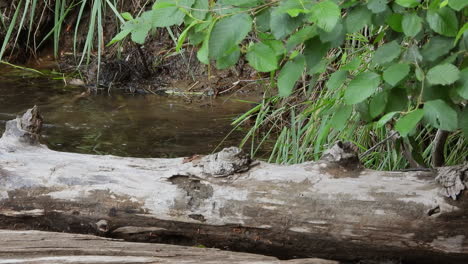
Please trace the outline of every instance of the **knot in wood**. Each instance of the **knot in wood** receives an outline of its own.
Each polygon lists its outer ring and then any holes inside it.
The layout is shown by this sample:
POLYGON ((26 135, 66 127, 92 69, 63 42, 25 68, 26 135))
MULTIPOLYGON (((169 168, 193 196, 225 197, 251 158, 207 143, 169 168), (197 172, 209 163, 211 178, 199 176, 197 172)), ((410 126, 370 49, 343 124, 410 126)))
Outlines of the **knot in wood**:
POLYGON ((333 145, 330 149, 326 150, 321 158, 322 161, 326 161, 330 162, 337 163, 346 167, 350 165, 358 165, 360 164, 357 152, 357 147, 350 142, 343 142, 339 141, 333 145))
POLYGON ((36 105, 32 108, 27 110, 25 114, 22 116, 20 124, 21 129, 32 134, 34 134, 39 135, 41 131, 42 127, 43 119, 40 113, 39 109, 36 105))
POLYGON ((109 224, 107 220, 100 220, 95 224, 96 226, 96 230, 99 232, 106 233, 108 232, 110 228, 109 229, 109 224))
POLYGON ((437 172, 436 181, 444 188, 440 192, 440 194, 451 198, 456 201, 458 195, 464 190, 465 190, 468 184, 464 181, 468 181, 468 163, 464 164, 455 166, 445 167, 441 167, 437 168, 437 172))
POLYGON ((26 111, 23 116, 7 122, 5 131, 4 136, 12 138, 26 144, 33 145, 39 143, 40 133, 42 126, 43 120, 41 115, 40 115, 38 107, 36 106, 26 111))
POLYGON ((203 167, 203 173, 209 175, 216 177, 223 177, 231 175, 240 172, 247 171, 251 162, 249 155, 245 153, 240 149, 236 147, 229 147, 231 148, 226 148, 219 152, 214 154, 203 157, 201 162, 203 167))

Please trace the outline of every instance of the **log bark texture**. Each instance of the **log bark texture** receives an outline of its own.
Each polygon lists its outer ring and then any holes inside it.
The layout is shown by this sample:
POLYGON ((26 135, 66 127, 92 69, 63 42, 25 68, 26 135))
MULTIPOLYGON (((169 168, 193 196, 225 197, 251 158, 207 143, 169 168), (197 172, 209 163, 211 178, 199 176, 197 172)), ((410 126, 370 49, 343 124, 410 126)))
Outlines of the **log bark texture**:
POLYGON ((252 254, 223 251, 216 249, 179 246, 160 244, 127 242, 90 235, 72 234, 38 231, 22 231, 0 230, 0 264, 20 263, 25 264, 36 264, 40 263, 49 264, 53 263, 84 264, 99 264, 103 263, 114 264, 184 264, 271 264, 338 264, 338 262, 318 259, 302 259, 287 261, 281 261, 273 257, 252 254))
POLYGON ((464 165, 450 169, 449 177, 439 174, 441 170, 427 171, 392 172, 375 171, 362 168, 347 144, 336 144, 320 161, 288 166, 275 165, 251 160, 237 148, 230 148, 211 155, 186 158, 162 159, 125 158, 107 155, 103 156, 56 152, 37 142, 42 118, 33 108, 22 117, 8 122, 6 131, 0 140, 0 228, 33 229, 92 234, 135 241, 172 243, 182 245, 197 245, 273 255, 281 258, 318 257, 345 260, 368 259, 376 256, 401 259, 410 263, 468 263, 468 194, 462 192, 467 183, 468 166, 464 165))

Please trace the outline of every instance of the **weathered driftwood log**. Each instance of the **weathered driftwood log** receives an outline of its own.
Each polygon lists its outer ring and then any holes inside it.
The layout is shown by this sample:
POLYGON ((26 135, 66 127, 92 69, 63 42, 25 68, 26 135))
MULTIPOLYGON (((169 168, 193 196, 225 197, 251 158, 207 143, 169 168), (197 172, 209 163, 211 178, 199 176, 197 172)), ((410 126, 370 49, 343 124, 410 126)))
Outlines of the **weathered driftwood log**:
POLYGON ((447 176, 436 171, 384 172, 362 169, 348 145, 336 144, 321 161, 289 166, 284 166, 252 161, 236 148, 229 148, 213 155, 170 159, 149 159, 75 154, 52 151, 37 142, 41 119, 36 109, 32 109, 22 117, 8 122, 6 131, 0 141, 0 228, 36 229, 96 234, 135 241, 176 243, 180 245, 197 245, 268 254, 283 257, 319 257, 348 260, 368 258, 379 256, 428 263, 467 263, 468 255, 468 195, 462 192, 468 179, 466 175, 467 166, 445 169, 447 176), (455 201, 447 196, 458 197, 455 201))
POLYGON ((238 253, 207 248, 202 248, 168 245, 163 244, 126 242, 89 235, 72 234, 38 231, 22 231, 0 230, 0 264, 15 263, 47 264, 54 263, 83 264, 102 263, 113 264, 138 263, 147 264, 151 263, 166 264, 236 264, 337 264, 339 262, 317 259, 305 259, 289 261, 281 261, 273 257, 244 253, 238 253))

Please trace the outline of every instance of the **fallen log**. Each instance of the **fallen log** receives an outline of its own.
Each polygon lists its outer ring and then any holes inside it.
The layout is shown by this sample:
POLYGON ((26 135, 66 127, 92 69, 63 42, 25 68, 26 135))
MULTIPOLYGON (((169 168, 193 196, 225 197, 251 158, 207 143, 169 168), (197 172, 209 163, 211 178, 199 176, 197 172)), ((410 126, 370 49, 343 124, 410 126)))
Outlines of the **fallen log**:
POLYGON ((349 145, 337 143, 320 161, 288 166, 283 166, 251 160, 237 148, 229 148, 211 155, 186 158, 162 159, 88 155, 52 151, 38 142, 42 119, 35 107, 20 118, 7 122, 5 132, 0 140, 0 228, 49 230, 62 232, 87 233, 133 241, 171 243, 181 245, 201 245, 239 251, 260 253, 284 258, 315 257, 343 260, 353 260, 379 257, 394 258, 413 263, 467 263, 468 255, 468 195, 463 192, 468 180, 468 165, 429 171, 411 171, 391 172, 375 171, 362 168, 349 145))
POLYGON ((223 251, 217 249, 189 247, 150 243, 126 242, 89 235, 59 233, 39 231, 22 231, 0 230, 0 264, 14 263, 31 264, 43 263, 47 264, 54 263, 82 264, 103 263, 115 264, 136 263, 148 264, 152 263, 165 264, 241 264, 337 264, 339 262, 317 259, 305 259, 290 261, 281 261, 273 257, 264 256, 246 253, 223 251))

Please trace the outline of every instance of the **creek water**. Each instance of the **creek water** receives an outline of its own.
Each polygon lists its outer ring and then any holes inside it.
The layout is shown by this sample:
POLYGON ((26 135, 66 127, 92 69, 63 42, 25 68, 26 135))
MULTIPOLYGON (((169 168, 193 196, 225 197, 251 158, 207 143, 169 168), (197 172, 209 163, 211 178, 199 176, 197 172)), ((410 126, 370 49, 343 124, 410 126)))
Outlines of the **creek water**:
POLYGON ((207 154, 214 151, 216 147, 234 146, 238 144, 243 135, 240 131, 233 132, 226 140, 225 137, 233 128, 230 124, 235 117, 249 109, 251 105, 237 100, 222 98, 189 103, 181 97, 171 96, 121 94, 116 91, 110 94, 92 95, 81 98, 78 96, 85 90, 75 87, 65 86, 63 80, 55 80, 25 71, 1 66, 0 71, 0 134, 4 131, 5 122, 12 119, 34 105, 39 105, 45 123, 42 134, 42 140, 49 148, 60 151, 140 157, 165 157, 188 156, 194 154, 207 154))

